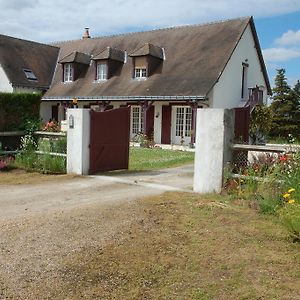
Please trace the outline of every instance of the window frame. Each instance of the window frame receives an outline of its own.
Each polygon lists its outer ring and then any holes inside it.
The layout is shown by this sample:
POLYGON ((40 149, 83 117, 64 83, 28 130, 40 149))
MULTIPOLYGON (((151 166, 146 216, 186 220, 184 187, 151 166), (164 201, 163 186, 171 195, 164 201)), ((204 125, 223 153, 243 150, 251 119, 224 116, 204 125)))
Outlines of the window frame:
POLYGON ((63 82, 70 83, 68 82, 73 82, 74 80, 74 64, 72 63, 65 63, 63 66, 63 82))
POLYGON ((134 78, 137 79, 146 79, 147 77, 147 68, 145 67, 135 67, 134 70, 134 78))
POLYGON ((108 78, 108 64, 103 62, 97 62, 96 65, 96 81, 106 81, 108 78), (106 68, 102 69, 101 68, 101 72, 99 72, 100 66, 104 66, 106 68), (102 71, 106 70, 105 71, 105 72, 102 71))
POLYGON ((245 63, 242 63, 242 70, 241 87, 241 98, 243 101, 247 100, 246 97, 247 97, 247 93, 246 89, 247 85, 248 73, 249 64, 245 63))
POLYGON ((131 136, 133 137, 143 132, 144 120, 143 108, 139 105, 131 105, 131 136))

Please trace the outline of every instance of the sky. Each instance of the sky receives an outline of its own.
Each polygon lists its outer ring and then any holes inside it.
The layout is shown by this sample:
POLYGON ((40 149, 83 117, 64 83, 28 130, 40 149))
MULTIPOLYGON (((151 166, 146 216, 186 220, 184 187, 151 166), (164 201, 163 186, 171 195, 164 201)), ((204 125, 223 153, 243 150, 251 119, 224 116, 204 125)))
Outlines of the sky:
POLYGON ((289 84, 293 86, 300 77, 300 0, 177 0, 105 0, 92 1, 76 0, 0 0, 0 33, 2 34, 44 43, 67 40, 80 39, 85 27, 89 27, 91 36, 95 37, 130 32, 141 31, 176 26, 197 24, 253 15, 255 23, 271 83, 273 84, 276 73, 276 69, 285 68, 289 84))

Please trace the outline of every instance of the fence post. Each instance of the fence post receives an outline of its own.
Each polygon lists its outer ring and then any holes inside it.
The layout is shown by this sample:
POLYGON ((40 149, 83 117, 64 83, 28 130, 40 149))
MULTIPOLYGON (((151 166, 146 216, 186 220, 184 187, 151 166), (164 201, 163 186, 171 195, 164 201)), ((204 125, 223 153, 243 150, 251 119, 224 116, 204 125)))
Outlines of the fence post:
POLYGON ((223 182, 224 166, 232 160, 232 153, 231 146, 234 136, 234 110, 224 109, 213 109, 210 108, 206 109, 197 109, 196 136, 195 158, 194 171, 194 191, 201 193, 217 193, 221 192, 223 182))
POLYGON ((90 109, 79 109, 67 109, 67 119, 68 123, 67 134, 67 174, 71 173, 81 175, 87 175, 89 172, 89 163, 90 155, 89 151, 90 137, 90 109))

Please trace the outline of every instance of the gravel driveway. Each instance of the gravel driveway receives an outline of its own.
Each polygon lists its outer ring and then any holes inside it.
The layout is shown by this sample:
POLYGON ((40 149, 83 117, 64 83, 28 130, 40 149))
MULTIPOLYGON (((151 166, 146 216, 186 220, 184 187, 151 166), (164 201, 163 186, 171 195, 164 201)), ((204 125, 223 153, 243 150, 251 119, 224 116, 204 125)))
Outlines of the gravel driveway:
POLYGON ((146 196, 155 195, 171 190, 192 191, 192 185, 193 165, 151 172, 131 173, 114 172, 106 176, 79 177, 72 180, 45 183, 32 185, 6 186, 1 185, 0 206, 0 299, 51 299, 51 290, 59 287, 60 277, 67 281, 70 275, 64 273, 61 267, 63 261, 74 252, 86 249, 87 253, 91 247, 101 247, 112 240, 122 238, 122 229, 128 224, 142 218, 143 212, 139 210, 138 199, 146 196))

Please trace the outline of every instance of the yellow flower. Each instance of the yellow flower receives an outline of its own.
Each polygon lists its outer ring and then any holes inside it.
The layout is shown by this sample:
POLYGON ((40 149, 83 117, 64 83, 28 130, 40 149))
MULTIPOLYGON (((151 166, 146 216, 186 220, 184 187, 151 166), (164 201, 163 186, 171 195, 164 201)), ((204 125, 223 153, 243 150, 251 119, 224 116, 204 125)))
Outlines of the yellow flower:
POLYGON ((296 203, 295 202, 295 200, 293 199, 291 199, 287 202, 290 204, 296 203))
POLYGON ((290 188, 288 191, 288 193, 296 192, 295 191, 295 189, 294 188, 290 188))
POLYGON ((284 195, 283 193, 283 198, 285 198, 285 199, 289 197, 291 195, 289 193, 285 193, 284 195))

